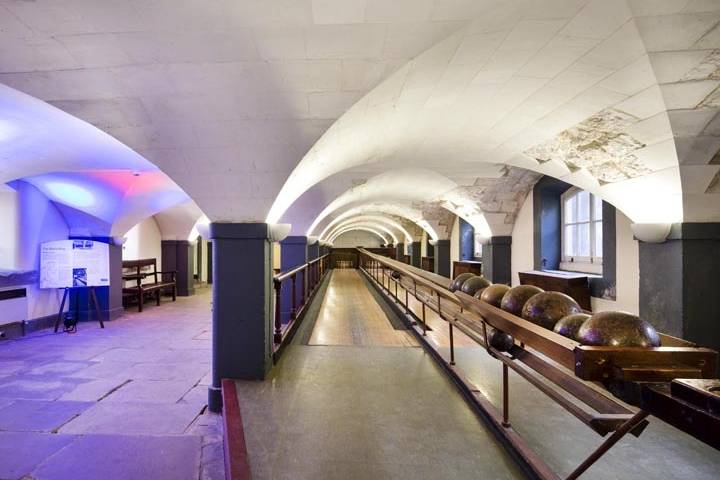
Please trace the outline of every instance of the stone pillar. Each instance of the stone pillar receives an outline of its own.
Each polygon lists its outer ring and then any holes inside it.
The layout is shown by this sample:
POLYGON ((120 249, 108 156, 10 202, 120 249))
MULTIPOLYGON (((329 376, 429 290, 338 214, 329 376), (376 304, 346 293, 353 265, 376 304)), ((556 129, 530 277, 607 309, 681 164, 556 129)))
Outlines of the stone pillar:
MULTIPOLYGON (((122 276, 122 246, 113 244, 112 239, 107 237, 70 237, 70 239, 76 239, 91 240, 109 244, 109 256, 110 286, 104 287, 94 287, 100 308, 100 313, 104 321, 116 319, 123 315, 122 294, 123 283, 122 276)), ((97 321, 94 305, 91 302, 88 289, 72 289, 69 301, 69 310, 77 312, 79 321, 97 321)))
POLYGON ((511 284, 511 236, 493 236, 483 245, 482 254, 482 267, 483 275, 489 280, 494 283, 511 284))
POLYGON ((212 255, 212 250, 213 252, 212 245, 213 245, 211 241, 207 241, 207 282, 210 286, 213 282, 213 276, 212 272, 213 268, 212 255))
MULTIPOLYGON (((308 262, 308 248, 306 236, 290 236, 281 241, 281 272, 286 272, 308 262)), ((291 316, 292 298, 292 280, 286 280, 282 286, 281 296, 282 300, 281 315, 282 321, 285 323, 289 322, 291 316)), ((301 271, 296 278, 296 306, 300 307, 303 284, 305 286, 305 275, 301 271)))
POLYGON ((411 258, 411 265, 420 268, 421 266, 421 241, 415 241, 410 244, 409 254, 411 258))
POLYGON ((318 258, 320 255, 320 251, 319 242, 316 241, 315 243, 311 245, 307 245, 307 257, 308 261, 318 258))
POLYGON ((405 252, 405 248, 404 243, 398 243, 396 246, 396 257, 395 259, 402 262, 404 259, 405 252))
POLYGON ((220 383, 223 378, 254 380, 263 380, 272 366, 273 336, 272 307, 273 303, 272 266, 272 244, 269 234, 269 225, 264 223, 211 223, 210 228, 210 237, 213 241, 213 287, 212 384, 209 388, 208 404, 211 411, 218 412, 222 409, 220 383))
POLYGON ((450 261, 450 240, 445 239, 443 240, 437 240, 434 246, 434 271, 435 273, 449 278, 451 274, 450 261))
POLYGON ((193 275, 194 265, 193 246, 191 242, 186 240, 162 240, 161 245, 162 271, 176 271, 177 296, 189 296, 194 294, 194 279, 193 275))
POLYGON ((640 289, 639 293, 640 317, 650 322, 661 332, 681 337, 707 347, 720 350, 720 329, 717 324, 720 317, 720 303, 717 298, 717 287, 720 276, 720 223, 685 223, 674 225, 667 240, 662 243, 651 243, 639 242, 640 289))

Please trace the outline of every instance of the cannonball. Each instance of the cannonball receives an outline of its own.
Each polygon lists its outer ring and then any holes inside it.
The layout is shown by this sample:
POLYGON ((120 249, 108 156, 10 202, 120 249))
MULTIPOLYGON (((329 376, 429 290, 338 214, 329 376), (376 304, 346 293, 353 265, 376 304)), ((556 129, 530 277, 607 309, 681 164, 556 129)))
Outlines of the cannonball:
POLYGON ((462 284, 461 291, 469 295, 475 295, 479 291, 491 285, 491 282, 485 278, 481 276, 473 276, 467 280, 462 284))
POLYGON ((599 346, 628 347, 642 347, 647 348, 660 346, 661 342, 659 335, 651 324, 630 313, 617 311, 605 311, 593 314, 582 326, 578 333, 578 340, 582 345, 599 346))
POLYGON ((494 330, 489 336, 489 342, 490 346, 501 352, 506 352, 510 350, 514 345, 514 338, 510 335, 506 333, 499 330, 494 330))
POLYGON ((574 314, 568 315, 558 321, 553 328, 554 332, 574 340, 578 341, 578 332, 580 328, 591 316, 591 315, 583 313, 578 313, 574 314))
POLYGON ((522 312, 522 309, 526 302, 533 296, 544 291, 543 289, 532 285, 519 285, 512 288, 506 292, 501 301, 500 308, 514 315, 520 316, 522 312))
POLYGON ((503 297, 508 290, 510 290, 509 286, 502 284, 492 284, 484 289, 480 295, 479 299, 492 305, 499 308, 503 297))
POLYGON ((581 313, 581 309, 577 302, 569 296, 559 292, 550 291, 537 294, 529 299, 525 304, 522 311, 522 318, 548 329, 552 329, 560 319, 570 314, 581 313))
POLYGON ((448 289, 452 292, 459 290, 462 286, 465 281, 474 276, 474 274, 470 273, 461 273, 452 281, 448 289))

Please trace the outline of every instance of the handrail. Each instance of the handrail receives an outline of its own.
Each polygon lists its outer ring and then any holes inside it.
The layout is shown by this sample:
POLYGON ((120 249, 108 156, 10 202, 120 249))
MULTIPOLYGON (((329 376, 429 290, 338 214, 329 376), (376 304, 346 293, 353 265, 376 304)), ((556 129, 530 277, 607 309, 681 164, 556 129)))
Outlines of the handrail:
POLYGON ((411 278, 417 283, 431 289, 439 295, 461 307, 461 302, 453 293, 448 290, 451 280, 436 274, 430 273, 416 267, 379 255, 371 253, 364 249, 359 248, 360 253, 366 255, 372 259, 397 271, 403 270, 403 274, 411 278))
MULTIPOLYGON (((671 345, 645 349, 625 347, 589 347, 551 332, 462 292, 451 292, 442 285, 448 282, 419 274, 414 267, 359 249, 361 268, 383 293, 405 308, 405 314, 417 320, 411 328, 423 339, 426 334, 425 307, 435 310, 449 326, 449 361, 431 340, 424 343, 497 429, 539 478, 556 480, 558 476, 529 447, 512 428, 509 419, 508 369, 514 371, 570 413, 602 436, 612 433, 565 480, 575 480, 618 442, 627 432, 639 437, 647 424, 646 417, 651 413, 665 420, 710 445, 720 445, 717 434, 708 434, 709 430, 698 428, 692 420, 700 417, 686 415, 687 402, 673 397, 665 398, 652 405, 646 398, 648 383, 644 383, 642 400, 633 395, 637 382, 659 382, 651 385, 668 384, 678 378, 714 379, 718 353, 679 339, 672 339, 671 345), (498 410, 464 378, 464 374, 455 367, 454 354, 453 327, 459 329, 503 364, 502 408, 498 410), (501 350, 493 346, 488 327, 493 327, 514 337, 512 345, 501 350), (409 309, 408 294, 412 294, 422 305, 422 318, 409 309), (641 407, 637 413, 630 409, 615 396, 641 407), (405 290, 404 306, 398 295, 398 284, 405 290), (615 387, 601 388, 600 380, 614 382, 615 387), (395 286, 394 296, 390 288, 393 282, 395 286), (418 285, 430 291, 418 291, 418 285), (446 307, 440 306, 444 298, 446 307)), ((667 396, 673 394, 669 388, 662 394, 667 396)))
POLYGON ((274 343, 277 348, 291 329, 296 319, 302 315, 317 287, 329 269, 329 263, 330 254, 326 254, 307 262, 286 272, 282 272, 272 277, 275 291, 274 334, 274 343), (283 327, 282 316, 282 283, 289 279, 292 283, 290 317, 289 321, 283 327), (298 306, 297 289, 297 275, 302 273, 300 304, 298 306))

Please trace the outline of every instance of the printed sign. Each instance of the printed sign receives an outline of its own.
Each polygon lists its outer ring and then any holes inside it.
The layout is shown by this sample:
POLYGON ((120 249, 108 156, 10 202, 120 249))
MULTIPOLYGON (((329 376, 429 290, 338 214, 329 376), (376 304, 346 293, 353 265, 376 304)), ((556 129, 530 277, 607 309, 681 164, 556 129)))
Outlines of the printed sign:
POLYGON ((106 286, 110 285, 109 276, 109 244, 88 240, 63 240, 41 244, 40 276, 40 288, 62 288, 96 286, 106 286))

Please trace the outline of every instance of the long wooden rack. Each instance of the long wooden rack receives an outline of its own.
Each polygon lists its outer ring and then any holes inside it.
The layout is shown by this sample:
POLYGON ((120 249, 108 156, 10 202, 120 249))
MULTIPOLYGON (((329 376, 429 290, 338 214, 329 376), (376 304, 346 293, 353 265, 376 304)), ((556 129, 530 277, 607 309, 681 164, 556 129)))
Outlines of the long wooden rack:
POLYGON ((404 307, 404 312, 413 323, 413 328, 422 341, 426 332, 425 307, 430 309, 448 323, 450 346, 449 359, 425 340, 424 345, 459 383, 466 395, 490 423, 503 442, 521 459, 531 476, 543 479, 559 479, 558 475, 540 458, 512 428, 509 417, 508 370, 511 369, 597 433, 608 438, 577 467, 566 479, 576 479, 583 473, 627 433, 639 436, 645 428, 650 411, 644 408, 633 410, 616 396, 641 407, 643 382, 666 382, 678 378, 711 378, 715 375, 718 357, 716 352, 673 337, 663 335, 663 347, 650 349, 599 347, 587 347, 479 300, 461 292, 450 292, 448 279, 359 248, 361 269, 388 295, 404 307), (500 411, 472 385, 455 365, 453 330, 458 329, 487 350, 488 354, 500 361, 503 367, 503 405, 500 411), (513 335, 516 343, 508 352, 500 352, 485 342, 490 327, 513 335), (408 295, 412 295, 423 305, 422 318, 418 318, 408 307, 408 295), (398 296, 398 285, 405 291, 404 303, 398 296))

